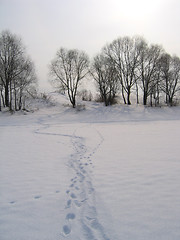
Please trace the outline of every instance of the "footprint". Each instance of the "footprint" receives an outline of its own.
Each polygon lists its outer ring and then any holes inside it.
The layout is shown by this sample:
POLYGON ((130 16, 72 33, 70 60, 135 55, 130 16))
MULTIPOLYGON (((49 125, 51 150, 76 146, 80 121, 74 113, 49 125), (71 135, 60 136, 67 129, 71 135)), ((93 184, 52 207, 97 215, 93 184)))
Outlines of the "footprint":
POLYGON ((17 202, 15 201, 12 201, 8 203, 12 204, 15 204, 17 202))
POLYGON ((101 226, 98 221, 97 219, 93 219, 91 223, 91 227, 95 229, 96 229, 96 230, 101 228, 101 226))
POLYGON ((75 177, 71 179, 71 183, 72 182, 78 178, 76 177, 75 177))
POLYGON ((68 213, 66 217, 67 220, 72 220, 76 218, 74 217, 76 217, 74 213, 68 213))
POLYGON ((68 200, 67 203, 67 208, 70 208, 71 204, 71 200, 68 200))
POLYGON ((77 200, 74 200, 74 204, 78 207, 81 207, 82 205, 82 203, 77 200))
POLYGON ((55 193, 59 193, 61 191, 57 190, 56 191, 55 193))
POLYGON ((71 195, 71 198, 75 199, 76 197, 77 196, 73 193, 71 193, 70 197, 71 195))
POLYGON ((83 182, 85 178, 85 176, 81 173, 78 174, 80 179, 79 182, 83 182))
POLYGON ((35 199, 39 199, 43 196, 40 195, 38 195, 33 198, 35 199))
POLYGON ((68 235, 71 231, 70 227, 66 225, 63 226, 63 231, 65 235, 68 235))

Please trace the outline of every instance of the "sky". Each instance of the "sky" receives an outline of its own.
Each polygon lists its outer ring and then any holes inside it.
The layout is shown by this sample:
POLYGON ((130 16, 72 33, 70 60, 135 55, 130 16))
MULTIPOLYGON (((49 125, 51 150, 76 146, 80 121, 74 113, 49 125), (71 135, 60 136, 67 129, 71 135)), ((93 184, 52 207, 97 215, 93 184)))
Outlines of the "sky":
POLYGON ((43 91, 49 88, 48 66, 60 47, 71 49, 75 48, 84 51, 92 58, 100 52, 101 48, 119 37, 129 36, 131 37, 136 35, 144 37, 148 42, 162 45, 167 52, 171 54, 175 54, 180 57, 180 16, 179 12, 180 6, 180 0, 0 0, 0 32, 4 30, 9 30, 13 33, 21 37, 28 53, 35 64, 41 90, 43 91))

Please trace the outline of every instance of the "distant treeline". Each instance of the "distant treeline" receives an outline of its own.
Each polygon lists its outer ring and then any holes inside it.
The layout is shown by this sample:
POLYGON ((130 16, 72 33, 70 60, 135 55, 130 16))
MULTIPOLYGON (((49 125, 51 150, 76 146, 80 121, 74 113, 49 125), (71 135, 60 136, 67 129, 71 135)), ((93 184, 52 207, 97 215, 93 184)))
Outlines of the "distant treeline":
MULTIPOLYGON (((166 52, 161 46, 154 44, 150 45, 141 37, 123 37, 115 40, 111 43, 102 48, 101 52, 95 56, 93 60, 90 62, 88 55, 82 51, 76 50, 69 50, 64 48, 60 48, 55 57, 51 62, 50 67, 51 83, 60 91, 67 92, 70 101, 73 107, 76 107, 76 98, 79 87, 79 83, 83 81, 88 75, 94 80, 101 99, 107 106, 113 104, 116 96, 120 96, 125 104, 131 104, 131 94, 135 92, 137 104, 140 102, 140 97, 142 97, 142 103, 145 105, 157 106, 163 103, 171 106, 177 101, 180 88, 180 58, 176 56, 172 56, 166 52)), ((12 110, 18 110, 22 108, 23 104, 23 100, 35 90, 37 81, 32 61, 26 55, 21 41, 17 36, 12 34, 8 31, 3 31, 0 36, 0 84, 1 102, 0 106, 8 107, 12 110)))

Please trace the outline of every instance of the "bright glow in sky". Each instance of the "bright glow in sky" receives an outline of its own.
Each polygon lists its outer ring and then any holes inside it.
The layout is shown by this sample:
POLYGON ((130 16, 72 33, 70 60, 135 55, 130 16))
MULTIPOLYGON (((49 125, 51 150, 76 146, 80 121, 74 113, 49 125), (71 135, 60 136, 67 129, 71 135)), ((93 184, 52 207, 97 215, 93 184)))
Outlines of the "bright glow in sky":
POLYGON ((27 48, 27 51, 35 63, 41 87, 46 88, 48 85, 47 81, 48 65, 54 56, 56 52, 60 47, 75 48, 86 51, 91 58, 98 53, 105 44, 112 41, 120 36, 125 36, 142 35, 148 42, 153 43, 161 44, 168 53, 180 55, 180 13, 179 15, 180 4, 180 0, 0 0, 0 31, 7 29, 20 36, 27 48))

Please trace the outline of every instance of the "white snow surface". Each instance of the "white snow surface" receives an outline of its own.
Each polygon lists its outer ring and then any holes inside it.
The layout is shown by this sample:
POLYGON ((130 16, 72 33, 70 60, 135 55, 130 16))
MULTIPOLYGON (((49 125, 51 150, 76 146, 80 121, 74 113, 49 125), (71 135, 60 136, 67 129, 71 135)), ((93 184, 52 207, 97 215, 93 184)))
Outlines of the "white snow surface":
POLYGON ((86 102, 84 110, 78 111, 70 107, 65 97, 52 93, 53 105, 39 103, 40 110, 26 114, 18 113, 11 115, 7 113, 0 113, 0 240, 139 240, 180 240, 180 234, 180 135, 180 107, 150 108, 136 105, 132 106, 117 105, 110 107, 104 107, 101 103, 86 102))

